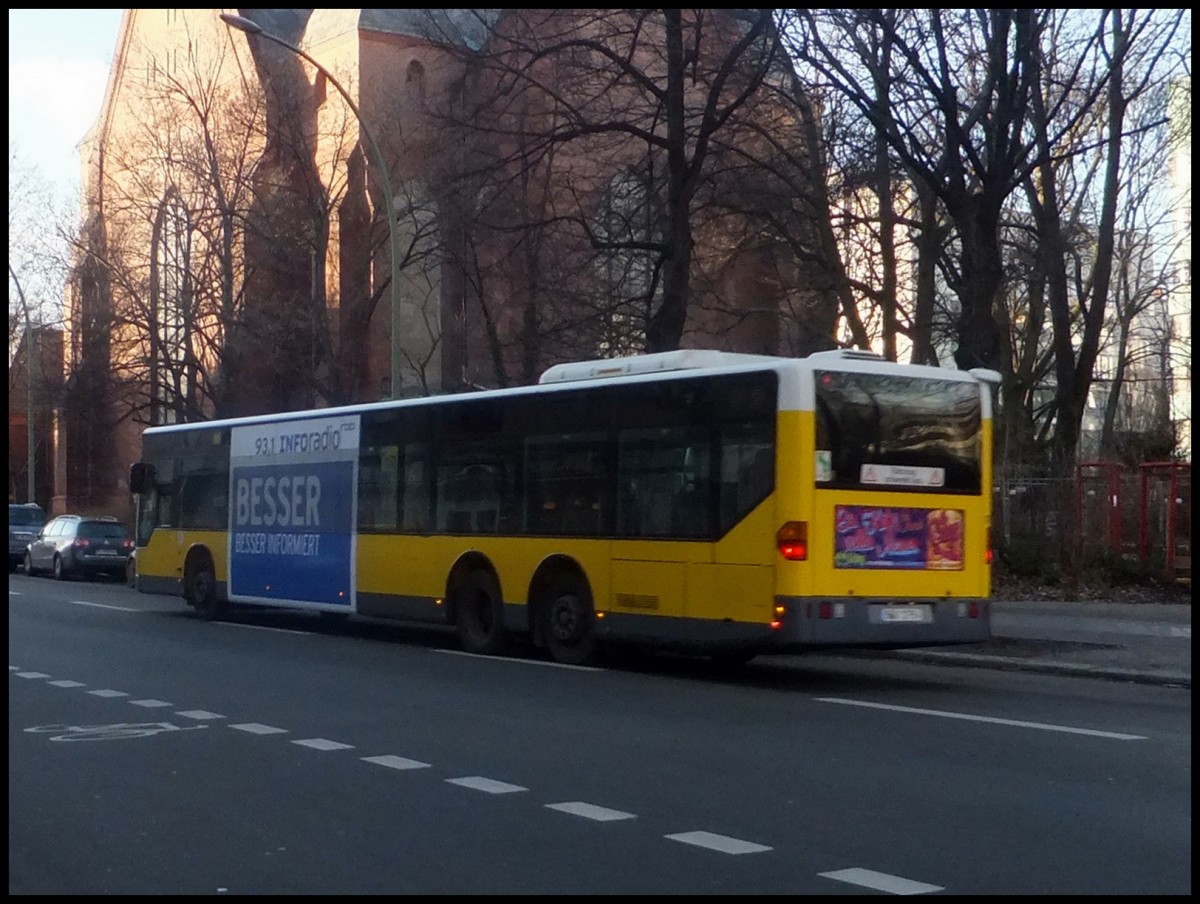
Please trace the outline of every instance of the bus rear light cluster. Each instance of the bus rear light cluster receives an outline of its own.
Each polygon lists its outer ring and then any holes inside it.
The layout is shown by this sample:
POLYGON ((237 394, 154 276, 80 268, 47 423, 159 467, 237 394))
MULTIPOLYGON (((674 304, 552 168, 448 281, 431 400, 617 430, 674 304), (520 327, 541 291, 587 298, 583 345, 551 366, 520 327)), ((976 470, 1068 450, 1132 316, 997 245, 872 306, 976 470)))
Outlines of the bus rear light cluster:
POLYGON ((807 522, 801 521, 790 521, 784 523, 777 531, 776 540, 778 550, 785 559, 792 561, 802 561, 807 559, 807 522))
POLYGON ((775 604, 773 612, 773 616, 769 626, 773 630, 777 630, 781 628, 786 614, 786 606, 779 604, 775 604))
POLYGON ((992 542, 991 526, 987 528, 986 540, 985 561, 988 566, 992 565, 994 561, 994 552, 992 542))

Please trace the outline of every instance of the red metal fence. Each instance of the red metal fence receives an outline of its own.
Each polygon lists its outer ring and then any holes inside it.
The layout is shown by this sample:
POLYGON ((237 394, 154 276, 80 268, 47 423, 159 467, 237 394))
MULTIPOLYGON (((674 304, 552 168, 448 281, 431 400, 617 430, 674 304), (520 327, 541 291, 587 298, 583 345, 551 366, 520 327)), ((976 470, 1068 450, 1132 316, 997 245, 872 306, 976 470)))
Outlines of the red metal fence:
POLYGON ((993 542, 1004 563, 1015 572, 1032 575, 1058 572, 1069 562, 1085 569, 1100 567, 1171 579, 1190 579, 1191 525, 1190 462, 1149 463, 1132 470, 1112 462, 1088 462, 1078 465, 1074 480, 999 475, 994 488, 993 542))

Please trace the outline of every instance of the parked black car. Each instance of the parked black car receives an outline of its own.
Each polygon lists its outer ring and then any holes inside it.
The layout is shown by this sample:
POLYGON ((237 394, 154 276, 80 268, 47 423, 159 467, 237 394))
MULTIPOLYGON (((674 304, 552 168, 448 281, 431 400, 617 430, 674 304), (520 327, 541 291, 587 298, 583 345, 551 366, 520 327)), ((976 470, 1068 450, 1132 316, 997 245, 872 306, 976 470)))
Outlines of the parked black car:
POLYGON ((8 517, 10 574, 23 562, 28 544, 36 537, 40 529, 47 519, 46 512, 36 503, 10 503, 8 517))
POLYGON ((44 570, 50 570, 56 579, 62 580, 77 575, 91 577, 102 573, 123 579, 135 544, 127 528, 114 518, 106 516, 94 517, 75 515, 60 515, 49 521, 28 545, 24 560, 26 573, 32 575, 44 570))

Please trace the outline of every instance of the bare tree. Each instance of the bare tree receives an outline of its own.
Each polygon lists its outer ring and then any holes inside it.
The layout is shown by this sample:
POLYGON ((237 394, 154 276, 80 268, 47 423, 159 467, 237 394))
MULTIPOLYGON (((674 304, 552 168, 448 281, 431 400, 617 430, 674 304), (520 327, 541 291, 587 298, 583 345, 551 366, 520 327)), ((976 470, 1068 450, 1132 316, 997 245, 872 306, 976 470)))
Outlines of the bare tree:
MULTIPOLYGON (((710 321, 730 328, 769 315, 776 330, 780 311, 746 311, 746 300, 714 298, 706 314, 695 305, 695 280, 717 280, 739 251, 745 264, 749 227, 735 232, 716 228, 731 222, 730 190, 748 170, 746 140, 759 141, 759 157, 767 148, 744 124, 757 117, 780 124, 780 74, 790 73, 770 10, 741 11, 740 17, 718 10, 609 10, 581 11, 508 11, 490 26, 486 48, 463 56, 467 74, 459 123, 472 138, 463 173, 480 198, 473 221, 486 245, 498 234, 510 250, 478 261, 492 268, 489 284, 515 286, 513 273, 542 281, 535 294, 546 303, 524 308, 516 334, 539 344, 546 358, 595 352, 658 351, 679 347, 688 329, 708 330, 710 321), (543 250, 552 248, 569 279, 548 283, 543 250), (555 343, 569 333, 582 339, 592 350, 555 343), (505 277, 495 268, 504 262, 511 269, 505 277)), ((776 230, 776 239, 752 249, 761 258, 787 248, 788 236, 776 230)), ((792 165, 803 158, 803 136, 792 118, 792 165)), ((761 207, 759 222, 768 226, 781 210, 761 207)), ((523 380, 537 355, 518 354, 523 380)), ((822 347, 831 343, 832 318, 829 314, 822 347)))
MULTIPOLYGON (((1124 112, 1129 102, 1165 73, 1148 65, 1169 50, 1181 13, 1105 11, 1095 14, 1041 10, 932 11, 795 11, 789 17, 796 55, 855 108, 887 142, 889 153, 912 181, 918 198, 918 297, 913 318, 922 341, 931 309, 928 303, 932 254, 957 298, 954 358, 960 367, 986 365, 1003 371, 1001 448, 1035 444, 1034 421, 1052 429, 1054 458, 1060 469, 1072 467, 1109 294, 1121 168, 1124 112), (1046 408, 1036 395, 1049 382, 1055 396, 1046 408), (951 229, 947 246, 936 233, 944 219, 951 229), (1085 269, 1070 270, 1069 262, 1087 260, 1085 269), (1049 323, 1051 343, 1041 339, 1049 323)), ((883 217, 881 241, 892 228, 886 181, 875 182, 883 217)), ((885 269, 879 288, 890 285, 885 269)), ((920 359, 932 358, 922 345, 920 359)))

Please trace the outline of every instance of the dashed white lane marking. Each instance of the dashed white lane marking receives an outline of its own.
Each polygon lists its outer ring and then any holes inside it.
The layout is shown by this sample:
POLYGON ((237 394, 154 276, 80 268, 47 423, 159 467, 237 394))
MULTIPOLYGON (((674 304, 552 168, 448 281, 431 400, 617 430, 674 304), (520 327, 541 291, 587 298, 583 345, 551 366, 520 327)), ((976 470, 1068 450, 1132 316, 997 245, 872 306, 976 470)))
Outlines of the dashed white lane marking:
POLYGON ((191 710, 189 711, 180 711, 175 714, 185 718, 197 720, 205 720, 222 719, 226 716, 203 710, 191 710))
POLYGON ((291 743, 319 750, 326 751, 348 749, 352 749, 353 745, 346 744, 322 738, 307 739, 292 741, 291 743))
POLYGON ((80 600, 71 600, 70 604, 127 612, 139 612, 140 610, 134 608, 109 605, 80 600))
POLYGON ((49 678, 49 674, 33 671, 29 671, 25 672, 16 672, 17 677, 29 679, 36 679, 49 678))
POLYGON ((852 868, 842 870, 819 873, 820 876, 888 893, 900 895, 914 895, 942 891, 943 887, 915 881, 863 868, 852 868))
POLYGON ((743 840, 704 831, 685 832, 663 836, 668 839, 729 854, 743 854, 770 851, 771 847, 743 840))
POLYGON ((259 723, 243 723, 239 724, 233 724, 228 727, 258 735, 263 735, 287 733, 287 729, 280 728, 259 723))
POLYGON ((100 689, 85 692, 91 695, 106 698, 111 698, 126 697, 130 696, 128 693, 115 690, 105 689, 100 689))
POLYGON ((149 699, 145 699, 133 700, 129 701, 131 705, 147 708, 155 708, 168 707, 173 705, 172 703, 160 700, 147 698, 149 699))
POLYGON ((446 782, 468 788, 494 794, 499 794, 528 791, 528 788, 478 776, 470 776, 451 779, 447 779, 446 782))
POLYGON ((551 804, 545 804, 546 808, 578 816, 600 822, 604 822, 636 818, 634 814, 577 801, 551 804))
POLYGON ((899 712, 986 723, 1107 738, 1118 740, 1145 740, 1145 736, 1126 734, 1066 726, 952 712, 835 698, 815 698, 820 702, 894 711, 899 712))
POLYGON ((87 686, 84 683, 76 681, 64 679, 65 680, 57 680, 48 682, 48 684, 59 687, 68 688, 74 688, 87 686))
POLYGON ((561 663, 516 657, 497 656, 469 653, 461 650, 447 649, 435 649, 434 652, 473 658, 479 658, 510 663, 549 667, 561 669, 593 672, 605 670, 596 667, 565 664, 561 663))
POLYGON ((431 768, 431 764, 413 760, 394 755, 380 755, 382 756, 362 757, 363 761, 399 770, 404 770, 426 768, 431 768))

